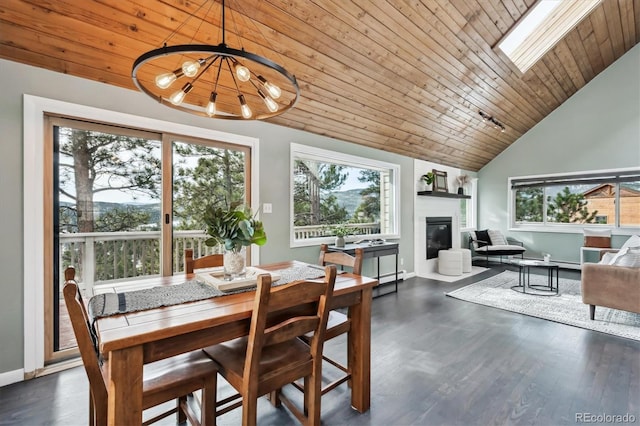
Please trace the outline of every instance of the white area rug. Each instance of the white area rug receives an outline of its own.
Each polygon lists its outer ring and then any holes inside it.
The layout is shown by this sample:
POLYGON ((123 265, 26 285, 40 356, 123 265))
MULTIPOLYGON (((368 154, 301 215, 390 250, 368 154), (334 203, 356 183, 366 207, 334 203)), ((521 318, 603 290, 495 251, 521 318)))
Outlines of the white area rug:
MULTIPOLYGON (((582 303, 580 292, 580 281, 560 278, 559 289, 559 296, 538 296, 526 294, 512 290, 512 286, 518 285, 518 272, 506 271, 495 276, 448 293, 447 296, 475 303, 544 319, 640 341, 640 314, 602 307, 596 307, 595 320, 589 320, 589 306, 582 303)), ((547 285, 547 276, 531 274, 531 284, 547 285)))
POLYGON ((487 270, 487 268, 475 266, 472 266, 472 271, 469 273, 465 273, 459 276, 450 276, 444 275, 434 272, 427 273, 421 276, 423 278, 432 279, 447 282, 455 282, 469 277, 485 271, 487 270))

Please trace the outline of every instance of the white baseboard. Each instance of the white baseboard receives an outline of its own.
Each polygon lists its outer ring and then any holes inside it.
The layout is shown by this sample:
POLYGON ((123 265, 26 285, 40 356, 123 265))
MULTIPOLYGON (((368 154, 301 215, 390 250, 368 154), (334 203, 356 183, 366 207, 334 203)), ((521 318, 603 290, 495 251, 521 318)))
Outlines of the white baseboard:
MULTIPOLYGON (((395 272, 389 272, 391 273, 386 273, 381 275, 379 279, 380 284, 384 283, 391 282, 395 281, 395 276, 396 276, 395 272)), ((407 278, 408 278, 407 273, 405 270, 398 270, 398 280, 401 281, 407 278)))
POLYGON ((24 380, 24 369, 20 369, 3 373, 0 373, 0 387, 2 387, 14 383, 19 382, 24 380))

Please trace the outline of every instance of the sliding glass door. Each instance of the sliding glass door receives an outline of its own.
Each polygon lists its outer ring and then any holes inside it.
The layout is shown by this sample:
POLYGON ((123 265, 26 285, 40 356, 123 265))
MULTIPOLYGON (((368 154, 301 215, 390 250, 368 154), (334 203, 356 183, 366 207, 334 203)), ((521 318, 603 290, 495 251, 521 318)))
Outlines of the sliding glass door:
POLYGON ((45 269, 45 300, 45 360, 50 361, 75 353, 75 343, 62 298, 63 270, 74 265, 78 282, 87 299, 95 293, 123 282, 155 276, 183 273, 184 248, 194 248, 198 256, 205 253, 202 214, 207 203, 228 199, 249 201, 248 196, 250 149, 229 144, 50 116, 47 120, 50 152, 50 184, 46 185, 45 204, 48 208, 46 232, 45 269))

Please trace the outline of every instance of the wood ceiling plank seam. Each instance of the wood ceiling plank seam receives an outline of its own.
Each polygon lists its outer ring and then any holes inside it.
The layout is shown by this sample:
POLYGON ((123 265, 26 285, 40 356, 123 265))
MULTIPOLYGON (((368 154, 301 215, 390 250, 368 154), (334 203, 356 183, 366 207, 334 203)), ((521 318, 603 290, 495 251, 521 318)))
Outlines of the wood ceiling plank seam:
MULTIPOLYGON (((454 107, 457 105, 454 105, 456 104, 452 105, 454 107)), ((453 94, 450 96, 455 96, 453 94)), ((460 76, 458 77, 463 77, 461 76, 460 76)), ((468 97, 469 96, 465 95, 466 96, 468 97)), ((370 34, 370 33, 369 32, 369 34, 370 34)), ((425 87, 425 89, 426 89, 426 88, 425 87)), ((427 89, 427 91, 428 91, 428 90, 427 89)), ((457 96, 457 95, 456 94, 456 96, 457 96)))
POLYGON ((606 19, 605 20, 609 37, 611 41, 614 54, 614 60, 620 57, 625 53, 624 38, 621 31, 622 27, 622 23, 619 6, 617 0, 605 0, 602 4, 606 19))
MULTIPOLYGON (((457 69, 460 74, 454 77, 464 81, 469 77, 469 69, 475 74, 479 80, 473 80, 467 83, 470 87, 484 85, 484 90, 492 89, 495 81, 486 81, 481 74, 475 70, 479 68, 476 63, 466 64, 462 67, 458 68, 457 64, 463 64, 465 61, 460 59, 465 57, 464 53, 471 53, 468 48, 463 42, 460 46, 455 46, 451 43, 451 39, 446 37, 441 31, 428 32, 430 37, 437 46, 435 50, 439 56, 457 69), (451 51, 459 52, 455 55, 451 55, 451 51)), ((430 21, 417 22, 416 20, 415 24, 418 28, 427 27, 432 23, 434 28, 437 28, 437 25, 430 21)), ((478 109, 485 109, 493 107, 493 105, 477 105, 478 109)), ((424 20, 426 17, 418 15, 421 13, 416 9, 412 9, 415 14, 424 20)), ((496 89, 496 96, 502 98, 502 94, 496 89)), ((411 20, 410 16, 405 13, 406 18, 411 20)))
POLYGON ((594 32, 598 45, 599 46, 605 67, 611 64, 614 60, 614 56, 612 43, 609 37, 608 29, 606 23, 606 17, 602 6, 595 9, 590 16, 594 32))
POLYGON ((501 0, 502 5, 507 12, 508 12, 511 17, 511 22, 513 26, 518 20, 520 20, 524 12, 526 12, 526 6, 523 12, 516 4, 517 2, 513 0, 501 0))
MULTIPOLYGON (((488 105, 476 104, 478 108, 484 110, 495 111, 505 117, 511 117, 509 127, 521 130, 530 128, 535 123, 530 110, 528 114, 521 114, 521 105, 516 105, 511 101, 511 97, 502 93, 506 90, 499 90, 505 86, 507 91, 512 90, 509 85, 503 80, 504 86, 497 86, 497 80, 501 79, 501 75, 490 76, 494 72, 483 58, 483 54, 479 54, 477 60, 472 60, 471 64, 467 64, 469 69, 486 71, 483 73, 489 76, 487 83, 490 87, 496 85, 496 90, 506 98, 507 102, 501 102, 498 109, 495 103, 488 105)), ((461 40, 454 34, 447 34, 441 31, 441 35, 448 39, 452 38, 460 41, 466 50, 470 53, 472 52, 466 43, 461 40)), ((464 60, 469 60, 475 56, 471 54, 464 60)), ((536 108, 534 115, 542 116, 536 108)), ((436 23, 428 22, 435 27, 440 27, 436 23)), ((514 97, 516 98, 521 95, 514 91, 514 97)), ((436 18, 437 9, 431 12, 436 18)), ((444 19, 439 14, 438 19, 444 19)), ((474 91, 471 91, 471 95, 474 96, 474 91)), ((461 50, 457 46, 456 50, 461 50)), ((525 101, 524 97, 521 101, 525 101)), ((449 26, 444 26, 445 29, 449 26)))
MULTIPOLYGON (((419 134, 415 134, 408 132, 408 139, 405 139, 406 142, 419 147, 425 139, 433 142, 433 144, 451 147, 457 149, 464 149, 467 145, 458 143, 451 138, 448 138, 444 140, 440 139, 433 139, 419 134)), ((400 140, 395 128, 391 127, 384 129, 374 121, 375 122, 368 123, 366 128, 376 128, 376 134, 385 136, 396 140, 400 140)), ((328 114, 338 121, 347 123, 351 121, 352 117, 346 116, 340 111, 335 112, 331 111, 325 111, 325 114, 328 114)), ((352 118, 357 120, 357 116, 352 118)), ((321 104, 319 107, 323 107, 321 104)))
MULTIPOLYGON (((486 89, 490 89, 494 90, 496 96, 500 98, 506 99, 507 103, 510 99, 504 97, 500 91, 493 89, 493 85, 486 82, 487 81, 482 80, 478 81, 467 82, 471 86, 478 86, 484 84, 486 89)), ((465 80, 470 77, 468 77, 468 73, 469 67, 467 66, 464 71, 459 71, 463 74, 456 76, 460 79, 465 80)), ((495 109, 494 105, 479 105, 477 109, 489 109, 487 108, 495 109)), ((439 49, 436 50, 441 53, 447 51, 438 45, 439 49)), ((520 124, 524 127, 530 126, 532 124, 524 122, 520 124)), ((445 68, 441 68, 438 72, 445 72, 448 70, 445 68)), ((453 61, 449 61, 450 64, 455 65, 456 61, 455 58, 453 61)), ((524 116, 526 121, 530 120, 529 116, 524 116)), ((514 126, 518 126, 515 123, 514 126)), ((389 25, 386 26, 389 27, 389 25)))
MULTIPOLYGON (((416 100, 420 101, 419 97, 418 99, 417 97, 416 100)), ((455 106, 455 104, 451 104, 451 106, 455 106)), ((428 92, 427 95, 429 94, 428 92)))
MULTIPOLYGON (((103 52, 80 43, 70 43, 53 35, 43 37, 32 31, 24 31, 17 27, 10 25, 5 25, 0 36, 0 40, 7 39, 0 42, 4 44, 11 43, 16 47, 50 58, 59 58, 60 52, 64 52, 63 68, 55 67, 59 72, 68 73, 66 70, 73 64, 83 67, 83 69, 91 69, 98 70, 113 76, 120 75, 123 71, 118 65, 118 60, 107 64, 102 59, 103 52), (30 42, 29 46, 18 45, 11 40, 18 40, 30 42), (20 32, 22 36, 17 36, 15 32, 20 32), (96 64, 93 66, 87 65, 87 63, 96 64)), ((36 55, 34 63, 28 65, 40 66, 36 55)), ((132 88, 134 84, 129 84, 126 88, 132 88)), ((103 76, 99 81, 106 82, 103 76)), ((95 76, 100 73, 92 73, 95 76)))
MULTIPOLYGON (((149 27, 149 31, 143 30, 138 21, 134 19, 129 15, 120 12, 110 7, 95 3, 89 9, 77 7, 77 2, 70 2, 66 0, 22 0, 25 4, 28 3, 37 8, 49 10, 52 14, 47 14, 46 23, 51 24, 57 24, 57 28, 65 28, 67 32, 77 30, 82 34, 88 34, 97 41, 101 41, 90 30, 96 30, 104 36, 112 33, 119 34, 128 38, 137 33, 137 39, 145 41, 156 38, 153 27, 149 27)), ((122 42, 114 45, 112 50, 115 55, 121 51, 125 52, 129 49, 126 43, 122 42)), ((70 36, 71 41, 75 39, 70 36)), ((80 37, 74 40, 79 41, 80 37)))
MULTIPOLYGON (((518 74, 514 73, 512 69, 501 60, 487 44, 485 39, 469 25, 465 25, 460 33, 453 35, 458 38, 474 52, 478 56, 488 69, 484 71, 489 75, 495 74, 505 82, 507 92, 506 95, 513 99, 517 99, 519 103, 530 103, 533 111, 529 111, 527 115, 532 118, 536 122, 548 114, 545 104, 539 101, 532 90, 527 86, 522 84, 522 80, 518 74), (500 74, 495 70, 501 70, 500 74)), ((458 12, 459 16, 464 16, 457 9, 450 7, 444 7, 439 4, 431 10, 437 18, 442 19, 444 15, 452 16, 451 13, 458 12)), ((444 5, 448 5, 447 1, 444 5)))
POLYGON ((636 30, 633 12, 633 0, 618 0, 619 4, 620 11, 620 15, 622 30, 624 42, 624 48, 625 52, 631 49, 635 44, 636 37, 635 34, 636 30))
POLYGON ((513 2, 516 7, 520 13, 520 17, 521 17, 529 10, 530 6, 523 0, 513 0, 513 2))
MULTIPOLYGON (((157 0, 152 8, 149 7, 148 2, 131 0, 92 0, 95 2, 119 11, 125 15, 138 20, 134 24, 139 27, 144 28, 139 22, 141 21, 152 26, 152 31, 143 31, 150 34, 146 40, 149 45, 148 50, 162 46, 165 41, 169 44, 177 44, 190 43, 191 35, 203 31, 198 20, 188 19, 191 14, 190 11, 185 11, 178 7, 181 3, 175 4, 157 0), (174 31, 178 31, 175 40, 166 40, 174 31)), ((212 26, 212 36, 217 34, 219 27, 215 22, 205 22, 212 26)), ((200 42, 210 44, 217 44, 221 40, 211 38, 200 42)), ((193 4, 187 1, 186 5, 193 4)))
MULTIPOLYGON (((453 126, 444 126, 442 121, 437 122, 435 116, 433 119, 437 126, 431 126, 432 129, 436 128, 441 135, 446 136, 463 134, 471 140, 475 137, 475 133, 467 131, 467 129, 461 130, 453 126)), ((377 106, 374 110, 381 114, 373 113, 372 116, 372 120, 382 120, 389 111, 382 106, 377 106)), ((360 106, 354 101, 348 100, 353 103, 345 105, 345 113, 352 111, 360 106)), ((406 122, 413 122, 419 125, 421 121, 418 119, 412 120, 408 120, 404 116, 406 122)), ((306 97, 314 98, 309 95, 314 93, 312 88, 311 90, 306 92, 306 97)), ((461 141, 465 143, 471 142, 465 136, 461 141)), ((322 102, 323 98, 321 94, 317 99, 315 98, 318 102, 322 102)), ((397 116, 398 121, 403 121, 400 115, 397 116)), ((365 113, 367 112, 361 110, 361 114, 365 113)), ((472 117, 477 120, 476 116, 472 117)))
POLYGON ((568 99, 571 95, 577 91, 576 87, 573 83, 572 79, 570 78, 564 65, 558 56, 556 50, 554 49, 548 51, 544 58, 555 80, 558 85, 562 90, 563 98, 568 99))
POLYGON ((37 52, 22 49, 14 46, 0 45, 0 56, 8 60, 20 62, 32 66, 44 68, 51 71, 101 82, 124 88, 131 89, 125 85, 130 80, 116 73, 106 73, 101 68, 100 72, 95 72, 96 69, 85 65, 68 62, 58 58, 47 56, 37 52))
POLYGON ((580 38, 578 31, 571 31, 567 36, 564 41, 570 54, 572 55, 578 69, 582 76, 584 83, 581 87, 587 84, 591 79, 595 77, 595 74, 591 65, 588 59, 588 55, 580 38))
MULTIPOLYGON (((398 130, 395 127, 380 123, 372 119, 367 119, 354 114, 348 115, 342 110, 334 110, 323 104, 317 104, 317 108, 325 108, 325 114, 334 117, 335 120, 341 122, 353 122, 354 127, 361 124, 371 129, 375 127, 377 134, 392 135, 398 130)), ((463 142, 459 142, 449 135, 446 140, 448 144, 452 144, 457 148, 463 148, 467 145, 463 142)), ((408 132, 411 137, 415 137, 420 139, 427 138, 437 143, 443 144, 440 139, 433 139, 425 135, 408 132)), ((421 130, 425 130, 424 127, 417 127, 421 130)), ((310 103, 311 106, 315 105, 314 103, 310 103)))
POLYGON ((52 37, 65 38, 73 44, 82 42, 94 50, 103 50, 116 57, 126 58, 129 51, 134 52, 130 47, 131 38, 118 36, 110 30, 94 26, 87 22, 66 17, 55 12, 45 12, 48 10, 35 5, 30 7, 23 1, 16 4, 17 8, 11 10, 10 14, 6 11, 5 16, 13 21, 17 19, 33 31, 45 33, 52 37), (112 40, 107 43, 103 40, 112 40))
POLYGON ((468 24, 474 28, 482 37, 489 46, 493 46, 496 42, 502 38, 503 34, 495 25, 482 7, 479 2, 472 4, 465 0, 450 0, 451 5, 457 9, 461 14, 467 18, 468 24), (475 5, 475 10, 470 7, 475 5))
POLYGON ((595 75, 597 75, 605 69, 604 60, 601 54, 600 48, 595 35, 592 24, 591 19, 587 18, 580 23, 577 29, 584 47, 588 54, 588 58, 595 75))
POLYGON ((550 113, 557 100, 551 91, 547 86, 544 81, 544 75, 538 73, 535 65, 534 68, 530 69, 524 76, 523 74, 523 80, 527 82, 532 88, 536 93, 539 98, 544 100, 546 107, 550 113))
POLYGON ((560 65, 564 68, 567 75, 568 75, 573 86, 574 92, 585 85, 586 81, 583 76, 578 63, 567 44, 566 38, 557 43, 553 50, 556 56, 558 57, 560 65))
POLYGON ((542 58, 531 68, 540 78, 543 84, 554 98, 554 102, 549 105, 552 111, 564 101, 566 95, 552 74, 551 70, 547 64, 547 58, 542 58))
POLYGON ((495 26, 501 37, 512 27, 513 23, 512 19, 508 12, 504 8, 500 0, 485 0, 478 3, 494 26, 495 26))
MULTIPOLYGON (((362 142, 367 142, 368 146, 372 146, 372 144, 381 149, 388 150, 388 146, 396 147, 400 143, 408 146, 402 150, 397 150, 397 153, 407 156, 407 149, 411 148, 411 152, 420 152, 421 150, 416 149, 420 147, 413 144, 387 136, 383 137, 383 140, 379 142, 373 142, 369 139, 365 139, 360 142, 355 142, 355 140, 352 133, 346 134, 342 134, 343 139, 356 143, 363 144, 362 142)), ((312 127, 314 133, 318 133, 318 121, 314 120, 314 116, 310 115, 308 119, 308 124, 305 123, 304 130, 311 131, 312 127)), ((327 128, 320 127, 321 131, 320 134, 324 134, 326 130, 330 132, 331 126, 327 128)), ((463 154, 457 159, 455 164, 459 164, 460 160, 466 160, 463 154)), ((451 150, 451 152, 459 152, 445 145, 444 148, 451 150)), ((450 165, 454 164, 449 158, 446 163, 450 165)), ((455 155, 450 155, 447 157, 455 158, 455 155)), ((437 144, 433 144, 432 146, 437 146, 437 144)))
MULTIPOLYGON (((352 58, 345 55, 341 57, 342 61, 338 62, 340 60, 335 58, 340 55, 340 51, 331 50, 325 54, 327 59, 340 64, 341 67, 344 67, 339 71, 343 71, 341 73, 335 73, 338 75, 343 75, 346 73, 344 71, 350 71, 344 69, 345 64, 352 62, 352 58), (329 53, 333 53, 333 56, 329 56, 329 53)), ((371 86, 379 83, 380 80, 371 77, 370 81, 364 82, 364 85, 371 86)), ((375 87, 375 90, 372 90, 372 94, 378 93, 383 90, 391 87, 385 85, 385 88, 379 87, 375 87)), ((370 62, 372 63, 367 64, 365 69, 370 69, 376 66, 375 62, 370 62)), ((320 51, 322 46, 313 46, 314 49, 318 49, 320 51)), ((297 41, 295 41, 298 43, 303 44, 297 41)), ((316 39, 319 37, 315 37, 316 39)), ((307 46, 301 45, 305 47, 307 46)))

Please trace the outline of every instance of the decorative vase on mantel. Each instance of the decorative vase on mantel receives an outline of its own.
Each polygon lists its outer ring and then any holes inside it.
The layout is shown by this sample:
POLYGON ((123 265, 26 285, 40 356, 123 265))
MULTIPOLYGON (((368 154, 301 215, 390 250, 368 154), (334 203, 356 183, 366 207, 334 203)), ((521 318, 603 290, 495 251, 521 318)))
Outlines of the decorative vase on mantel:
POLYGON ((457 194, 462 195, 464 195, 464 191, 463 187, 458 187, 457 192, 457 194))
POLYGON ((237 250, 225 250, 223 256, 224 278, 229 281, 240 278, 244 278, 246 275, 246 248, 244 246, 237 250))

